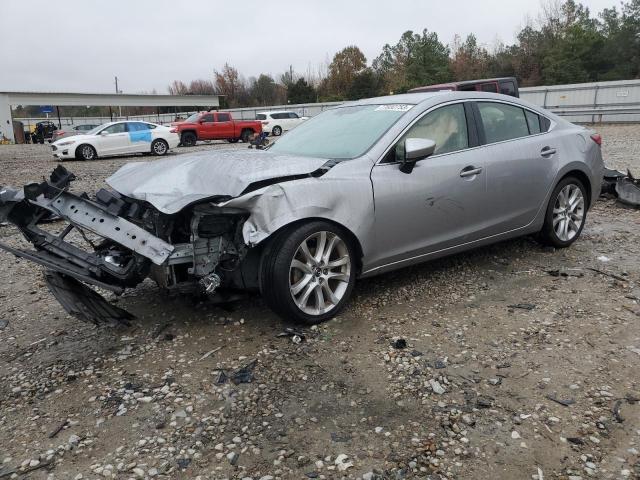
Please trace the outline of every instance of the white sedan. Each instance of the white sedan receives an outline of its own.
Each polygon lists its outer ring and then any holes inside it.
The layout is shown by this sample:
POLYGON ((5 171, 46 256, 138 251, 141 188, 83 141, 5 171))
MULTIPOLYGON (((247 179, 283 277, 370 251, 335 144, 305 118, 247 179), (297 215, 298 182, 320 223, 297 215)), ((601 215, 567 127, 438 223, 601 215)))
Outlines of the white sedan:
POLYGON ((51 143, 54 157, 62 160, 75 158, 79 160, 92 160, 102 156, 106 156, 139 153, 147 153, 157 155, 165 155, 169 150, 177 147, 180 141, 178 134, 174 127, 168 127, 152 123, 139 121, 120 121, 106 123, 97 127, 83 135, 70 136, 51 143))
POLYGON ((301 117, 296 113, 292 111, 265 111, 256 114, 256 120, 260 120, 262 124, 262 131, 275 136, 279 136, 285 131, 291 130, 309 118, 307 117, 301 117))

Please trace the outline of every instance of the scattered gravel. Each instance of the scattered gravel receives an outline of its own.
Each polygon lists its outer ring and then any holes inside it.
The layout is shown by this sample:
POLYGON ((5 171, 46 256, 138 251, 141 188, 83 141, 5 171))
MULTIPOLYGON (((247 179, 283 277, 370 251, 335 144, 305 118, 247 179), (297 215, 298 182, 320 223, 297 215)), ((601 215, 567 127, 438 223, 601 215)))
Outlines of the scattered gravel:
MULTIPOLYGON (((139 317, 132 327, 94 329, 68 316, 47 291, 38 267, 0 252, 0 478, 121 479, 171 478, 268 480, 309 478, 398 479, 517 478, 574 480, 640 478, 640 211, 622 208, 612 200, 601 200, 591 212, 582 239, 568 250, 545 249, 527 237, 359 282, 352 303, 340 317, 318 327, 301 329, 305 340, 294 344, 291 336, 275 337, 288 327, 252 295, 226 310, 186 298, 163 296, 150 281, 119 298, 106 296, 139 317), (249 383, 232 383, 228 374, 247 366, 249 383), (572 274, 551 276, 555 269, 572 274)), ((1 184, 19 185, 47 174, 55 165, 46 146, 0 146, 1 184)), ((640 126, 600 126, 608 165, 617 168, 640 167, 640 126)), ((73 190, 95 190, 109 174, 132 157, 66 164, 78 177, 73 190)), ((11 226, 0 227, 0 241, 18 246, 24 242, 11 226)), ((228 148, 228 144, 214 143, 197 149, 228 148)))

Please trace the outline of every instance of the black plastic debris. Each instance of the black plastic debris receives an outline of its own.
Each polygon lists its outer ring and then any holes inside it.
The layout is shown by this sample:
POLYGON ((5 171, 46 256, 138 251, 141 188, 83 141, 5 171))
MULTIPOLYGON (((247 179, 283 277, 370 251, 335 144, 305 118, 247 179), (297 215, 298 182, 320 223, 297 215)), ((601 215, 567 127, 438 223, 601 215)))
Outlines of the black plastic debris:
POLYGON ((434 368, 437 369, 445 369, 447 366, 446 362, 440 359, 436 359, 434 363, 434 368))
POLYGON ((214 382, 219 385, 226 383, 229 379, 233 384, 238 385, 244 383, 251 383, 254 378, 253 371, 257 362, 255 359, 254 359, 243 366, 230 373, 228 373, 221 369, 217 370, 218 374, 214 382))
POLYGON ((0 319, 0 330, 3 330, 8 326, 9 322, 8 320, 4 319, 0 319))
POLYGON ((626 177, 625 173, 613 169, 605 168, 603 179, 601 186, 601 195, 605 195, 607 194, 616 196, 616 185, 619 179, 626 177))
POLYGON ((563 268, 557 269, 547 270, 546 272, 550 275, 556 277, 583 277, 584 275, 582 269, 576 268, 563 268))
POLYGON ((554 402, 564 406, 567 407, 574 404, 576 400, 570 399, 559 399, 552 395, 547 395, 546 398, 554 402))
POLYGON ((69 314, 83 321, 98 325, 130 325, 129 321, 135 318, 132 314, 108 302, 99 294, 73 277, 52 271, 46 271, 44 276, 46 284, 51 292, 69 314))
POLYGON ((395 339, 392 341, 392 345, 394 349, 403 349, 407 348, 407 341, 403 338, 397 338, 399 339, 395 339))
POLYGON ((524 303, 518 303, 520 304, 508 305, 508 308, 515 309, 520 309, 530 311, 536 308, 536 304, 524 303))
POLYGON ((331 439, 333 442, 340 443, 348 443, 351 439, 351 437, 347 435, 340 434, 336 432, 331 432, 331 439))

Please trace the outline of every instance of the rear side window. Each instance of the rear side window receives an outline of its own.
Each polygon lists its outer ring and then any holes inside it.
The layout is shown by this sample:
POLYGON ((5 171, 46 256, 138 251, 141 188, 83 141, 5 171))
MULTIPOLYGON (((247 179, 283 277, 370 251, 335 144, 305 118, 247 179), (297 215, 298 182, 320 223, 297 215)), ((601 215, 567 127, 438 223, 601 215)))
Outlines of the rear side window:
POLYGON ((506 104, 489 102, 478 102, 478 105, 487 143, 494 143, 524 137, 529 135, 529 130, 525 114, 523 109, 515 106, 506 104))
POLYGON ((507 82, 502 82, 500 85, 500 93, 511 96, 516 96, 515 84, 511 81, 507 82))
POLYGON ((129 132, 142 131, 149 130, 149 124, 144 123, 140 122, 129 122, 128 125, 128 130, 129 132))
POLYGON ((214 122, 214 118, 213 114, 205 114, 207 115, 203 115, 201 119, 202 122, 214 122))
POLYGON ((489 83, 485 84, 481 84, 479 89, 483 92, 497 93, 497 87, 495 83, 489 83))
POLYGON ((540 119, 540 123, 542 132, 548 132, 551 126, 551 122, 548 118, 541 116, 540 119))
POLYGON ((266 114, 257 114, 256 116, 256 120, 266 120, 267 117, 266 114))
POLYGON ((288 113, 288 118, 293 119, 298 119, 299 117, 296 113, 292 112, 288 113))
POLYGON ((540 117, 536 114, 530 111, 526 110, 525 109, 525 113, 529 129, 530 134, 534 135, 535 134, 541 133, 541 128, 540 117))
POLYGON ((219 113, 218 116, 218 122, 226 122, 230 121, 230 115, 227 113, 219 113))

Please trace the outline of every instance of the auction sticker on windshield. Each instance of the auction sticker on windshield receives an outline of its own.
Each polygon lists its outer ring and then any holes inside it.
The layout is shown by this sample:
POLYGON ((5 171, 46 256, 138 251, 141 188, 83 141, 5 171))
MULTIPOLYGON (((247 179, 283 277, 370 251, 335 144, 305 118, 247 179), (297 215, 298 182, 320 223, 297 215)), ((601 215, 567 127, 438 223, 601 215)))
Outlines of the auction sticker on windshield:
POLYGON ((375 111, 394 111, 405 112, 410 110, 414 105, 408 104, 390 104, 388 105, 381 105, 376 108, 375 111))

